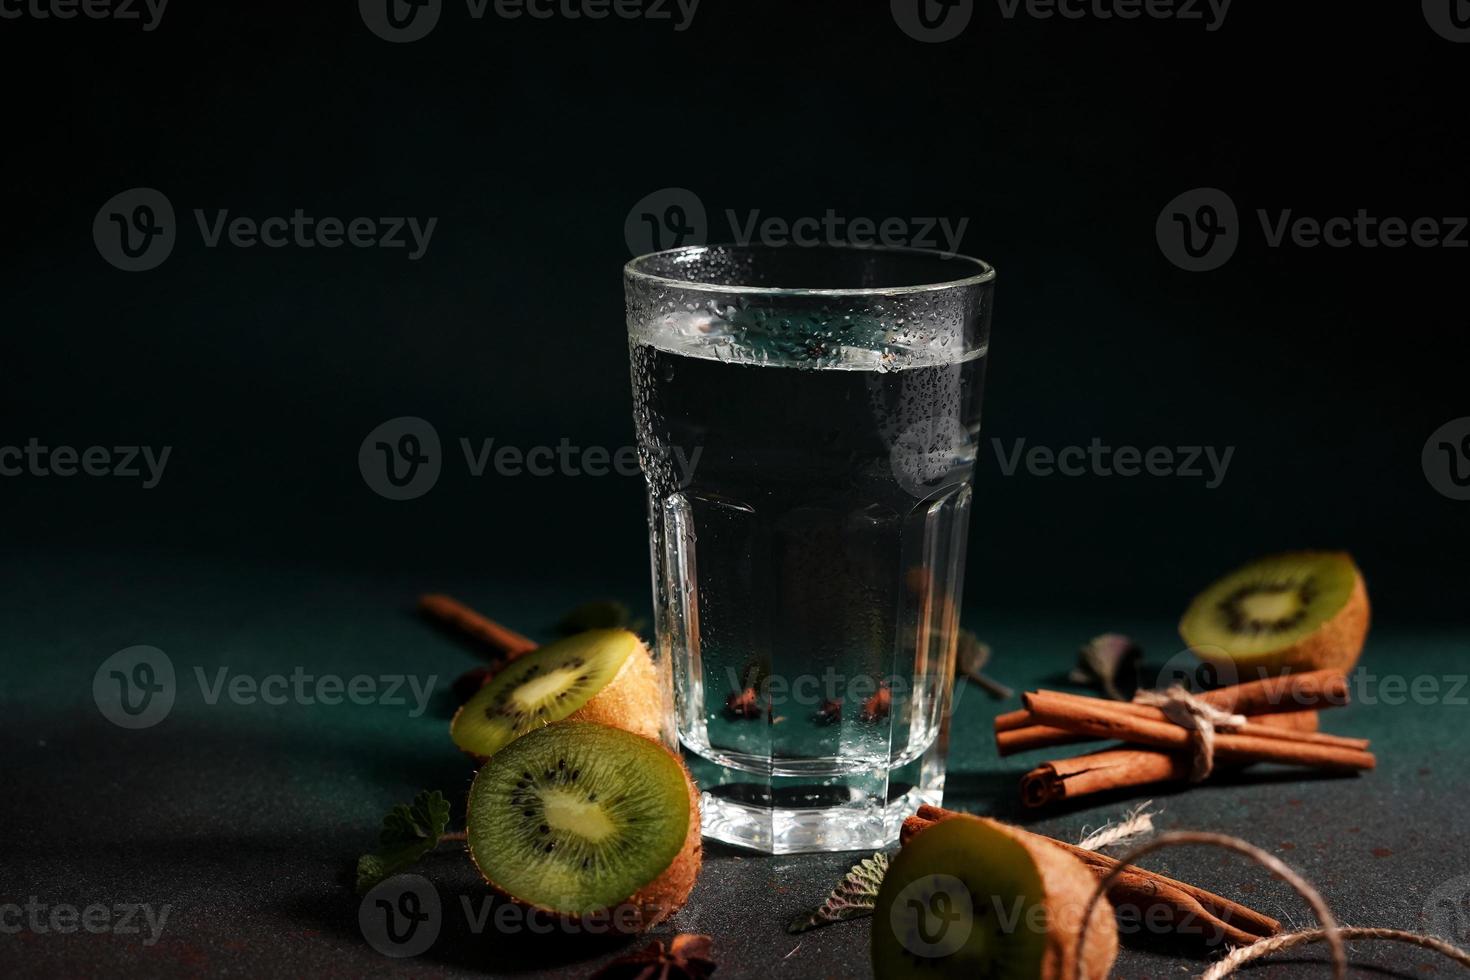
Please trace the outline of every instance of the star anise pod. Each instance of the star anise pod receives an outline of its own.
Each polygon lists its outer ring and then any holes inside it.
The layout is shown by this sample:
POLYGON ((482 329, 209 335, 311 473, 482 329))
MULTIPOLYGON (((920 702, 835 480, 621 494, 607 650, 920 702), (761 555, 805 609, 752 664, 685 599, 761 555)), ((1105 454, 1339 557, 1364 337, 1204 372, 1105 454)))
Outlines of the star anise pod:
POLYGON ((754 687, 748 687, 743 690, 728 696, 725 707, 728 713, 733 717, 739 719, 754 719, 760 717, 761 712, 756 691, 754 687))
POLYGON ((712 951, 712 940, 709 936, 694 934, 678 934, 669 944, 656 940, 643 948, 619 958, 592 976, 592 980, 706 980, 716 969, 712 951))
POLYGON ((875 694, 866 701, 860 715, 862 721, 870 723, 886 719, 889 715, 891 709, 892 695, 890 689, 886 683, 881 685, 875 694))
POLYGON ((1095 637, 1079 651, 1079 663, 1069 676, 1073 682, 1098 687, 1109 699, 1127 701, 1138 688, 1142 656, 1142 649, 1126 635, 1111 633, 1095 637))

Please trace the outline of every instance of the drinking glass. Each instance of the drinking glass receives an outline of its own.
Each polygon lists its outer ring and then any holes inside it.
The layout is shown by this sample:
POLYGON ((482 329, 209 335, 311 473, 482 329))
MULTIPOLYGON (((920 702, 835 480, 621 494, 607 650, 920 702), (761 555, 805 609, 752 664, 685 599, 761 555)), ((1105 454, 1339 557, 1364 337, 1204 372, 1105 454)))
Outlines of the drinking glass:
POLYGON ((848 247, 790 248, 745 245, 687 247, 638 257, 624 271, 639 458, 648 491, 657 659, 673 692, 668 724, 702 790, 704 834, 712 838, 768 853, 876 849, 896 839, 904 817, 942 798, 963 571, 994 280, 994 269, 976 259, 922 250, 848 247))

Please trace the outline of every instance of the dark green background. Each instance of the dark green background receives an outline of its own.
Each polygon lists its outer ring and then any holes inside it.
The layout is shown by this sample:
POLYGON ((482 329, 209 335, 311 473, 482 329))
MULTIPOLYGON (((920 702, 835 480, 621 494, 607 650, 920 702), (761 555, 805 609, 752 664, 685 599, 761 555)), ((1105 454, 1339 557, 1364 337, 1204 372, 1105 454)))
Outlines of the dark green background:
MULTIPOLYGON (((0 633, 6 834, 0 842, 0 896, 171 901, 180 909, 168 951, 145 954, 105 939, 0 936, 23 974, 388 971, 356 938, 342 874, 386 805, 431 782, 449 789, 467 778, 433 719, 411 723, 388 709, 235 710, 182 702, 164 726, 140 734, 111 730, 90 705, 91 672, 112 651, 141 642, 164 648, 181 666, 454 674, 468 658, 405 613, 417 591, 448 588, 533 633, 573 601, 604 593, 646 603, 643 494, 636 478, 469 478, 454 441, 621 447, 632 439, 619 271, 627 210, 650 191, 685 185, 710 209, 712 237, 729 237, 724 214, 969 217, 963 248, 1000 269, 966 607, 1012 682, 1040 683, 1068 663, 1078 642, 1105 628, 1137 633, 1157 660, 1178 650, 1170 624, 1193 592, 1237 561, 1288 547, 1350 548, 1367 574, 1377 622, 1367 661, 1381 672, 1456 674, 1466 658, 1467 506, 1436 494, 1419 467, 1424 439, 1466 407, 1465 250, 1266 248, 1254 211, 1446 217, 1470 212, 1462 92, 1470 50, 1433 34, 1415 3, 1368 13, 1326 3, 1234 6, 1219 32, 1176 21, 1004 20, 985 2, 960 41, 922 46, 898 32, 883 2, 704 0, 689 32, 648 22, 470 21, 456 5, 423 42, 390 46, 366 32, 353 6, 174 3, 155 33, 112 22, 0 20, 0 75, 6 94, 0 281, 0 444, 173 446, 163 483, 150 492, 118 479, 0 478, 0 633), (162 268, 129 276, 100 259, 89 230, 102 202, 134 185, 162 189, 187 223, 194 207, 251 214, 438 216, 428 255, 411 264, 400 251, 204 249, 190 223, 162 268), (1237 447, 1226 481, 1001 476, 989 438, 1059 447, 1099 438, 1112 445, 1237 447), (430 419, 450 450, 439 485, 421 500, 394 504, 369 492, 357 470, 358 444, 381 421, 405 414, 430 419), (1226 189, 1247 221, 1244 242, 1222 270, 1191 275, 1164 260, 1152 229, 1166 201, 1198 185, 1226 189)), ((1331 727, 1377 737, 1385 766, 1368 779, 1208 788, 1169 800, 1166 821, 1285 844, 1354 922, 1413 925, 1429 887, 1465 872, 1463 707, 1347 709, 1331 727)), ((732 951, 728 974, 768 973, 789 948, 773 926, 820 895, 846 858, 760 860, 718 852, 681 927, 713 930, 732 951)), ((991 705, 971 690, 959 708, 956 792, 972 807, 1004 808, 1021 765, 993 761, 983 732, 991 705)), ((861 958, 865 925, 811 935, 780 969, 794 976, 849 972, 861 958)), ((1228 860, 1183 853, 1160 862, 1208 885, 1260 879, 1228 860)), ((500 954, 452 942, 432 963, 481 967, 500 954)), ((1045 825, 1067 835, 1120 811, 1112 801, 1045 825)), ((1126 976, 1178 975, 1178 964, 1150 961, 1126 976)))
POLYGON ((173 445, 166 481, 151 493, 107 480, 5 480, 10 543, 26 552, 174 550, 356 568, 497 571, 508 566, 540 579, 643 575, 641 490, 636 479, 470 479, 458 455, 430 497, 395 505, 366 492, 354 460, 363 437, 383 420, 409 414, 429 419, 449 446, 460 436, 514 445, 624 446, 632 439, 619 277, 628 209, 660 187, 687 186, 704 200, 716 238, 730 235, 723 214, 968 217, 963 247, 999 268, 970 594, 985 606, 1042 610, 1135 607, 1172 611, 1221 569, 1263 552, 1294 547, 1350 547, 1363 561, 1384 615, 1449 618, 1465 585, 1466 508, 1430 488, 1418 460, 1430 432, 1465 409, 1463 249, 1267 249, 1253 211, 1414 217, 1470 214, 1464 177, 1470 149, 1457 98, 1470 50, 1437 37, 1414 6, 1369 16, 1327 4, 1235 5, 1219 31, 1182 21, 1005 20, 986 2, 960 41, 925 46, 903 36, 882 4, 706 0, 688 32, 651 22, 471 21, 455 3, 425 41, 391 46, 368 33, 351 5, 176 5, 152 34, 109 22, 5 21, 0 34, 8 102, 0 403, 6 443, 173 445), (410 263, 401 250, 204 249, 190 209, 263 217, 299 207, 314 215, 439 217, 428 255, 410 263), (1194 480, 1000 477, 989 438, 1061 448, 1098 438, 1111 445, 1237 447, 1225 485, 1211 492, 1194 480), (102 262, 89 235, 93 216, 110 196, 135 185, 162 189, 186 222, 172 257, 152 273, 125 274, 102 262), (1248 224, 1236 257, 1214 273, 1183 273, 1158 252, 1153 222, 1173 196, 1200 185, 1227 190, 1248 224))

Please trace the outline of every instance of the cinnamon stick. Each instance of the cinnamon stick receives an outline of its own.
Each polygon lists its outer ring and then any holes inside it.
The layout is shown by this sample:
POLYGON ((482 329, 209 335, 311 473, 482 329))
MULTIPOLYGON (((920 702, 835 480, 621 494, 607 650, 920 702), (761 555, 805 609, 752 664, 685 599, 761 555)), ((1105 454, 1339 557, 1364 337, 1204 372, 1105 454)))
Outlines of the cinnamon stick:
POLYGON ((1161 782, 1186 780, 1190 776, 1191 764, 1188 755, 1144 749, 1118 748, 1045 763, 1027 773, 1021 780, 1022 802, 1031 808, 1101 792, 1143 786, 1161 782))
MULTIPOLYGON (((1038 723, 1097 738, 1112 739, 1178 752, 1192 751, 1192 732, 1172 723, 1142 716, 1130 710, 1139 706, 1048 692, 1030 692, 1023 696, 1027 708, 1038 723)), ((1333 770, 1355 771, 1375 768, 1375 759, 1358 740, 1268 728, 1269 735, 1254 730, 1250 734, 1218 733, 1215 737, 1215 757, 1226 762, 1271 762, 1333 770)))
MULTIPOLYGON (((1247 719, 1247 723, 1235 730, 1236 734, 1279 739, 1364 750, 1369 746, 1368 740, 1261 724, 1247 719)), ((1099 705, 1105 706, 1107 710, 1164 723, 1171 723, 1165 712, 1160 708, 1137 703, 1106 701, 1100 699, 1059 692, 1042 691, 1047 697, 1089 707, 1099 705)))
MULTIPOLYGON (((1154 909, 1163 910, 1165 923, 1181 934, 1197 933, 1206 938, 1217 937, 1234 946, 1248 945, 1278 933, 1281 927, 1279 922, 1248 907, 1184 882, 1131 866, 1121 873, 1109 886, 1108 897, 1116 908, 1136 910, 1140 919, 1154 922, 1154 909)), ((1101 882, 1119 863, 1113 858, 1044 836, 1031 834, 1068 851, 1084 863, 1101 882)), ((952 811, 926 805, 904 822, 900 840, 905 845, 916 835, 939 821, 955 815, 952 811)))
MULTIPOLYGON (((1317 732, 1316 712, 1303 708, 1339 706, 1347 702, 1347 683, 1340 671, 1321 670, 1280 676, 1218 689, 1197 696, 1222 711, 1254 717, 1253 723, 1303 732, 1317 732), (1271 714, 1286 720, 1266 724, 1263 719, 1271 714)), ((1002 757, 1026 751, 1089 740, 1089 736, 1053 726, 1040 725, 1028 710, 1023 709, 999 715, 994 722, 998 752, 1002 757)))
POLYGON ((1214 707, 1229 713, 1251 715, 1294 712, 1309 708, 1322 708, 1342 706, 1348 702, 1348 688, 1346 676, 1340 671, 1324 669, 1315 671, 1287 674, 1219 688, 1198 695, 1214 707))
MULTIPOLYGON (((1317 732, 1317 711, 1290 711, 1282 714, 1263 714, 1248 718, 1248 723, 1238 731, 1239 735, 1253 735, 1262 738, 1335 745, 1341 748, 1368 749, 1370 741, 1317 732)), ((1072 745, 1077 742, 1095 741, 1095 737, 1048 724, 1029 724, 1025 727, 995 733, 995 751, 1003 757, 1057 745, 1072 745)), ((1163 711, 1140 704, 1128 704, 1122 701, 1108 701, 1107 705, 1132 716, 1166 722, 1163 711)), ((1075 698, 1076 695, 1050 691, 1041 691, 1059 698, 1075 698)))
POLYGON ((419 609, 425 616, 482 644, 498 659, 513 660, 537 648, 538 643, 484 616, 450 596, 439 594, 427 594, 420 597, 419 609))
POLYGON ((1282 712, 1248 716, 1252 721, 1262 725, 1304 732, 1315 732, 1320 730, 1320 713, 1315 710, 1302 710, 1304 711, 1282 712))
MULTIPOLYGON (((1196 695, 1222 711, 1247 715, 1296 712, 1311 708, 1317 709, 1345 705, 1348 699, 1347 679, 1342 672, 1330 669, 1287 674, 1220 688, 1196 695)), ((997 732, 1019 728, 1033 723, 1028 711, 1021 709, 998 715, 994 724, 997 732)))

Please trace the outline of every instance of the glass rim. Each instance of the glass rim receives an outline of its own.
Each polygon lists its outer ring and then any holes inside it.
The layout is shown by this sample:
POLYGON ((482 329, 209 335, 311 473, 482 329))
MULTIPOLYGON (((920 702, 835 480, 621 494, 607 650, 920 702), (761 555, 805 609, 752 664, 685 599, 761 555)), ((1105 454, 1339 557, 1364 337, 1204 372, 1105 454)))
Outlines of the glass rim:
POLYGON ((906 296, 983 285, 996 279, 996 269, 987 262, 964 254, 935 249, 900 246, 833 244, 814 246, 778 246, 758 244, 715 243, 685 246, 646 253, 629 260, 623 268, 628 279, 687 291, 745 295, 845 297, 906 296), (650 272, 640 266, 654 259, 690 256, 721 249, 778 252, 784 251, 855 252, 859 253, 921 256, 966 264, 976 270, 973 274, 955 279, 901 286, 857 287, 781 287, 744 284, 723 284, 697 279, 679 279, 650 272))

